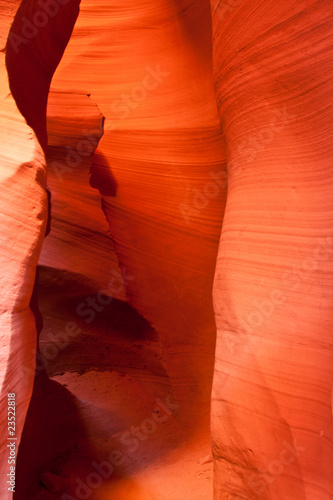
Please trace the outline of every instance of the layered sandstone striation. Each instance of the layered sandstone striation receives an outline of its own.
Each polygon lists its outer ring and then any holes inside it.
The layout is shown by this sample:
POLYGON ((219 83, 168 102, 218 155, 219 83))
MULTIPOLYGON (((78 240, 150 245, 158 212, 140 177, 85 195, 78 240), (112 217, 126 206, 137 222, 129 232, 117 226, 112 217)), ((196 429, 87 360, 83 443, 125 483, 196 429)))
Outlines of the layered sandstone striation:
MULTIPOLYGON (((68 470, 75 462, 72 456, 67 460, 62 438, 50 439, 53 428, 55 438, 64 426, 64 437, 75 423, 80 430, 80 413, 89 418, 91 429, 88 438, 84 431, 68 443, 68 448, 79 446, 81 454, 89 456, 89 445, 96 451, 97 436, 91 420, 98 418, 106 433, 115 432, 105 427, 96 397, 86 404, 72 398, 47 379, 45 370, 59 381, 67 373, 66 386, 74 373, 93 369, 135 375, 140 378, 139 403, 133 421, 141 414, 141 421, 158 395, 173 402, 175 414, 181 423, 181 431, 174 429, 174 416, 156 442, 162 439, 172 447, 195 430, 209 442, 209 399, 214 356, 215 324, 210 296, 218 241, 226 192, 224 149, 214 94, 211 58, 211 28, 209 4, 183 2, 179 4, 142 2, 137 8, 82 2, 79 20, 50 92, 51 77, 69 37, 77 12, 77 2, 22 2, 13 24, 7 45, 7 65, 12 94, 20 111, 34 131, 45 152, 47 145, 48 187, 51 193, 51 230, 45 242, 40 260, 40 304, 44 318, 44 327, 39 342, 35 385, 20 450, 18 499, 27 494, 38 497, 45 490, 57 494, 62 490, 75 493, 75 477, 68 470), (66 348, 60 345, 60 329, 66 334, 68 323, 74 321, 79 332, 66 348), (74 314, 53 313, 55 304, 63 305, 52 291, 60 288, 62 299, 74 305, 74 314), (121 338, 113 324, 125 321, 121 338), (56 359, 52 359, 51 336, 58 351, 56 359), (111 299, 111 309, 100 305, 111 299), (83 292, 78 296, 73 279, 83 292), (61 465, 60 470, 54 461, 58 454, 61 465), (92 163, 90 157, 99 143, 92 163), (51 418, 49 408, 56 410, 51 418)), ((98 374, 100 387, 109 387, 107 380, 98 374)), ((145 453, 152 457, 156 452, 151 442, 145 453)), ((97 452, 97 459, 107 452, 105 446, 97 452)), ((116 415, 112 415, 115 428, 119 427, 116 415)), ((74 382, 69 386, 79 397, 74 382)), ((129 409, 123 417, 131 421, 129 409)), ((27 373, 34 374, 31 362, 27 373)), ((41 327, 37 308, 35 314, 41 327)), ((35 294, 32 301, 37 306, 35 294)))
POLYGON ((16 493, 4 488, 4 500, 135 499, 204 498, 257 500, 333 500, 333 471, 331 298, 332 134, 332 9, 329 1, 308 0, 285 2, 242 0, 178 0, 137 0, 135 4, 102 0, 0 0, 2 22, 0 27, 1 229, 3 248, 1 255, 1 434, 0 461, 1 483, 6 484, 8 470, 7 396, 15 394, 16 407, 15 452, 16 493), (215 480, 212 492, 210 442, 212 438, 215 480))
POLYGON ((0 316, 1 334, 1 373, 0 377, 1 429, 0 468, 3 499, 12 498, 12 493, 6 488, 12 486, 6 483, 13 463, 8 455, 13 451, 13 459, 17 458, 18 447, 33 386, 37 334, 34 314, 29 305, 34 285, 37 263, 45 232, 47 215, 46 174, 45 158, 33 130, 26 124, 10 95, 4 72, 4 55, 1 53, 2 75, 0 103, 1 123, 1 240, 2 244, 1 255, 1 312, 0 316), (15 412, 8 413, 7 408, 8 394, 15 393, 15 412), (29 377, 25 373, 23 367, 29 367, 29 377), (7 444, 14 442, 13 449, 8 449, 7 444), (12 425, 7 429, 8 416, 12 425), (8 437, 16 438, 12 441, 7 441, 8 437))
POLYGON ((62 12, 66 17, 61 36, 55 41, 54 33, 58 31, 61 16, 53 23, 45 13, 45 19, 50 22, 48 30, 38 30, 33 34, 25 31, 25 23, 33 21, 35 14, 41 12, 41 6, 30 2, 2 1, 1 6, 1 125, 2 146, 1 151, 1 233, 2 241, 1 264, 1 287, 2 293, 1 320, 1 406, 2 410, 1 427, 1 449, 0 462, 2 499, 12 498, 15 490, 15 479, 18 450, 34 384, 34 373, 36 362, 37 334, 41 327, 36 300, 35 275, 43 240, 47 229, 48 207, 46 187, 46 163, 44 154, 46 146, 46 116, 45 111, 50 80, 63 52, 78 11, 76 6, 67 7, 62 12), (15 400, 15 413, 6 409, 12 407, 15 400), (8 394, 12 401, 7 406, 8 394), (7 428, 8 417, 11 423, 7 428))
MULTIPOLYGON (((215 324, 211 300, 211 292, 217 247, 226 196, 226 180, 223 143, 215 98, 211 56, 212 49, 210 8, 208 3, 183 1, 176 4, 164 0, 157 2, 142 1, 134 7, 117 4, 81 2, 80 14, 64 56, 53 80, 54 87, 63 91, 83 88, 89 90, 90 96, 105 118, 104 133, 94 157, 90 180, 91 186, 99 191, 120 267, 127 276, 126 290, 130 304, 153 326, 161 345, 165 366, 185 418, 193 422, 203 409, 207 422, 214 353, 215 324)), ((63 186, 75 172, 63 173, 63 186)), ((82 123, 81 136, 87 127, 82 123)), ((106 276, 104 289, 110 280, 106 276)))
POLYGON ((215 498, 329 500, 333 498, 332 475, 333 471, 332 378, 333 357, 331 328, 332 314, 332 184, 332 64, 332 7, 330 2, 256 2, 243 0, 222 11, 213 8, 214 67, 218 105, 227 146, 229 179, 228 196, 218 256, 214 290, 214 300, 218 330, 212 409, 212 435, 215 458, 215 498))
POLYGON ((19 367, 34 366, 37 340, 35 318, 29 304, 34 285, 36 268, 46 227, 47 209, 45 160, 42 149, 33 130, 26 123, 13 100, 9 87, 5 59, 5 48, 9 29, 19 2, 1 2, 2 15, 1 36, 0 105, 1 123, 1 239, 2 243, 1 256, 1 292, 2 296, 0 320, 1 328, 1 373, 0 377, 1 423, 0 469, 3 499, 12 498, 10 473, 14 470, 21 435, 34 381, 33 371, 27 379, 19 367), (15 412, 6 409, 12 408, 12 401, 15 401, 15 412), (8 403, 8 394, 12 395, 9 407, 8 403), (7 429, 8 416, 11 423, 7 429), (8 441, 7 437, 14 438, 8 441))

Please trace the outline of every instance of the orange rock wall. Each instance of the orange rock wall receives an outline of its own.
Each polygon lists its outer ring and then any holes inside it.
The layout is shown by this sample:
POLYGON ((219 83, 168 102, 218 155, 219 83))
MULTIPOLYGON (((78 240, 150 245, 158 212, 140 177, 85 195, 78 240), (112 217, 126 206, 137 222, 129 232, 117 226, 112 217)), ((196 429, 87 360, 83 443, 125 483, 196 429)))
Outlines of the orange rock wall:
POLYGON ((224 148, 216 106, 211 61, 211 22, 209 5, 200 1, 193 2, 141 1, 135 5, 111 4, 104 0, 93 5, 88 1, 82 1, 78 20, 64 56, 52 84, 57 89, 87 89, 105 118, 104 135, 95 154, 90 183, 101 192, 103 210, 108 221, 120 265, 130 277, 126 287, 130 302, 153 326, 161 341, 167 370, 184 409, 192 415, 198 393, 203 393, 208 409, 214 350, 215 328, 211 299, 212 280, 226 194, 224 148))
MULTIPOLYGON (((69 272, 95 283, 96 292, 107 288, 115 272, 122 286, 113 295, 130 303, 152 326, 151 337, 159 364, 159 378, 176 399, 183 438, 195 432, 209 439, 209 416, 215 465, 214 500, 235 498, 273 500, 333 500, 332 397, 333 360, 331 334, 332 306, 332 100, 332 6, 328 0, 308 0, 285 2, 243 0, 207 1, 138 0, 133 4, 97 0, 1 1, 0 55, 1 177, 1 231, 5 244, 1 259, 2 308, 1 312, 1 417, 0 469, 2 477, 7 473, 6 394, 17 388, 17 438, 19 443, 33 389, 36 338, 41 327, 34 284, 37 264, 47 224, 46 159, 48 164, 48 185, 53 197, 51 231, 39 262, 49 268, 69 272)), ((58 394, 60 388, 43 373, 34 386, 35 407, 39 394, 58 394)), ((25 441, 22 463, 29 454, 29 440, 25 441)))
POLYGON ((212 409, 212 435, 215 458, 215 498, 329 500, 333 497, 332 399, 332 261, 332 126, 332 4, 326 1, 276 2, 268 0, 260 3, 245 0, 229 3, 229 9, 213 11, 214 68, 219 111, 227 148, 229 178, 228 197, 217 262, 214 289, 214 303, 218 330, 212 409))

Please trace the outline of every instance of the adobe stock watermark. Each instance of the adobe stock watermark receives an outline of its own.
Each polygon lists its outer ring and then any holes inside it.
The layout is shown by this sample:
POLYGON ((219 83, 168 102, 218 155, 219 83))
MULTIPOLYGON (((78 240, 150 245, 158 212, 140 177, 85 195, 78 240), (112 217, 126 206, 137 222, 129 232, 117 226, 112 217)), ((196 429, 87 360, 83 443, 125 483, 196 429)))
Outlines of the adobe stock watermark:
POLYGON ((255 472, 247 478, 247 482, 250 488, 258 495, 262 493, 267 489, 269 484, 271 484, 280 476, 285 472, 286 468, 295 462, 298 458, 300 453, 305 452, 307 447, 299 446, 295 443, 291 444, 286 441, 282 441, 283 448, 278 457, 268 463, 267 470, 255 472))
POLYGON ((47 25, 50 19, 55 17, 59 12, 62 5, 68 4, 71 0, 39 0, 38 3, 40 9, 34 13, 31 19, 28 19, 25 15, 21 19, 22 23, 20 33, 9 32, 9 34, 7 43, 10 43, 15 53, 17 54, 21 45, 26 44, 37 35, 39 31, 47 25))
MULTIPOLYGON (((48 334, 47 338, 47 342, 43 343, 40 348, 40 353, 32 349, 31 366, 21 366, 22 378, 27 385, 29 382, 29 377, 36 376, 47 367, 50 361, 54 361, 61 351, 66 348, 71 340, 79 336, 83 332, 75 321, 68 321, 65 325, 63 330, 53 334, 48 334), (36 364, 35 361, 35 354, 36 356, 36 364)), ((112 276, 106 288, 101 290, 93 297, 89 296, 76 307, 76 314, 81 317, 88 316, 83 320, 88 324, 92 323, 96 316, 96 313, 101 313, 112 302, 113 298, 111 294, 117 294, 121 293, 131 280, 136 279, 127 273, 125 267, 122 267, 120 273, 116 270, 111 271, 112 276)))
POLYGON ((107 286, 109 287, 99 291, 94 297, 88 297, 77 306, 76 311, 77 315, 81 317, 86 317, 83 321, 88 324, 92 323, 96 317, 96 313, 101 313, 113 300, 112 294, 119 294, 126 288, 130 281, 134 281, 135 277, 127 273, 125 267, 121 267, 121 273, 115 270, 112 271, 112 277, 107 286))
POLYGON ((83 130, 82 133, 85 139, 81 139, 77 144, 75 149, 72 147, 67 145, 65 149, 67 152, 66 157, 64 162, 55 161, 55 160, 51 163, 51 167, 59 181, 62 182, 63 180, 63 175, 66 173, 71 173, 75 169, 80 166, 85 159, 93 154, 96 149, 101 137, 102 137, 103 133, 102 129, 95 129, 91 130, 83 130))
POLYGON ((41 354, 34 349, 31 350, 31 366, 21 366, 20 370, 23 382, 28 385, 29 381, 29 377, 36 377, 40 373, 48 366, 49 362, 54 360, 62 350, 66 348, 71 339, 78 337, 82 332, 77 323, 73 321, 66 322, 66 324, 63 331, 59 331, 55 334, 48 334, 48 342, 47 342, 41 346, 41 354))
MULTIPOLYGON (((333 228, 331 228, 331 234, 323 238, 319 238, 311 256, 304 258, 299 265, 296 265, 283 273, 281 278, 286 287, 283 292, 281 289, 277 288, 272 289, 266 298, 252 301, 253 307, 249 313, 237 319, 237 327, 233 330, 217 330, 217 335, 222 339, 227 352, 230 358, 234 358, 241 354, 243 350, 248 348, 250 336, 256 329, 263 326, 273 315, 276 309, 288 299, 288 294, 298 289, 302 281, 308 280, 318 267, 321 261, 326 261, 333 258, 333 228)), ((230 373, 220 373, 220 381, 221 387, 225 387, 231 378, 230 373)))
POLYGON ((88 500, 95 491, 102 486, 103 482, 107 480, 113 475, 115 468, 123 466, 128 459, 128 455, 136 452, 142 442, 150 438, 156 432, 158 425, 166 422, 180 406, 176 403, 173 403, 170 397, 167 397, 164 403, 160 397, 154 401, 155 407, 152 411, 151 417, 143 419, 140 424, 122 432, 120 439, 122 445, 122 451, 115 449, 110 452, 107 460, 100 463, 95 461, 91 464, 93 471, 87 475, 85 479, 78 477, 75 480, 76 487, 75 492, 75 497, 67 493, 62 493, 61 500, 88 500))
POLYGON ((268 125, 261 128, 253 133, 245 140, 241 141, 237 148, 238 155, 237 160, 232 160, 228 162, 226 169, 223 169, 218 172, 210 171, 209 176, 211 179, 204 184, 201 189, 196 188, 192 188, 193 197, 190 203, 183 203, 179 204, 179 210, 184 220, 189 225, 193 222, 193 218, 198 217, 201 212, 208 206, 211 200, 217 197, 226 190, 229 178, 242 173, 245 164, 253 162, 256 158, 258 154, 266 149, 268 145, 272 143, 277 133, 283 130, 287 124, 288 124, 297 117, 289 114, 286 105, 282 111, 278 109, 272 110, 273 115, 270 120, 268 125))
MULTIPOLYGON (((313 251, 312 255, 304 258, 298 266, 294 265, 291 269, 284 272, 282 276, 282 281, 288 292, 296 291, 300 285, 302 281, 309 279, 312 274, 318 269, 320 263, 332 258, 333 254, 333 228, 331 228, 331 233, 324 238, 317 238, 317 244, 313 251)), ((255 300, 253 303, 254 307, 252 311, 244 317, 239 319, 240 331, 247 333, 252 333, 254 329, 262 326, 265 321, 272 316, 277 306, 285 302, 288 298, 282 290, 276 288, 270 291, 269 297, 263 300, 255 300)))
MULTIPOLYGON (((64 174, 70 173, 81 165, 86 158, 93 155, 103 134, 104 130, 114 131, 116 128, 116 122, 111 119, 106 119, 103 125, 103 129, 83 130, 82 133, 83 138, 76 145, 75 149, 68 145, 65 148, 67 153, 64 162, 54 160, 50 165, 59 181, 63 181, 64 174)), ((155 69, 149 66, 146 67, 146 73, 142 80, 142 83, 133 87, 130 93, 126 94, 121 94, 120 98, 114 100, 111 105, 111 111, 115 114, 119 115, 117 120, 126 120, 130 115, 131 111, 135 109, 147 98, 149 93, 158 87, 170 73, 161 70, 160 64, 157 64, 155 69)))
POLYGON ((190 225, 193 220, 193 217, 198 217, 201 211, 207 208, 211 200, 216 198, 226 190, 228 181, 226 168, 217 172, 211 171, 209 173, 211 180, 206 182, 201 189, 196 188, 192 188, 192 192, 193 194, 191 203, 183 203, 179 204, 179 210, 187 225, 190 225))
POLYGON ((242 173, 245 164, 251 163, 257 158, 258 152, 261 152, 267 149, 267 146, 273 142, 277 133, 281 132, 285 127, 293 122, 298 116, 289 113, 288 109, 285 105, 282 111, 279 109, 273 109, 272 112, 273 115, 270 120, 268 125, 262 127, 253 133, 246 139, 242 141, 238 144, 237 151, 238 155, 237 159, 228 161, 228 175, 230 180, 235 175, 242 173))
MULTIPOLYGON (((111 104, 111 111, 118 121, 126 120, 130 116, 131 112, 137 108, 140 104, 146 100, 150 93, 163 83, 165 79, 171 74, 163 70, 162 71, 160 64, 157 64, 154 68, 150 66, 146 66, 145 70, 146 72, 140 84, 133 86, 130 92, 121 94, 118 98, 114 99, 111 104)), ((117 123, 114 118, 106 121, 105 130, 109 130, 113 131, 117 128, 117 123)))

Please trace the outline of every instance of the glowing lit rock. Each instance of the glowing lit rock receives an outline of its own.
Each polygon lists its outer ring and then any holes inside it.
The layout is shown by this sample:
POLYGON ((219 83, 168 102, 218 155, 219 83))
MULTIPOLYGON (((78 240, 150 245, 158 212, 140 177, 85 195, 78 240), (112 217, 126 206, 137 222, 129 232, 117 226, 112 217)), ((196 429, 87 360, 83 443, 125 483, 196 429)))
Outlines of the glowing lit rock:
POLYGON ((283 2, 244 0, 221 5, 219 10, 213 1, 214 64, 218 105, 227 145, 229 178, 228 199, 217 262, 214 297, 218 333, 212 411, 212 436, 215 461, 215 498, 329 500, 333 499, 333 432, 331 395, 333 378, 332 319, 332 220, 333 212, 332 185, 332 71, 333 67, 332 36, 332 5, 329 1, 283 2))
POLYGON ((211 60, 211 25, 209 5, 197 2, 142 1, 134 5, 95 3, 85 0, 80 5, 80 14, 71 39, 53 80, 56 89, 87 89, 105 118, 104 133, 95 155, 90 184, 100 191, 104 210, 120 265, 131 278, 127 282, 126 287, 130 303, 146 318, 156 331, 161 344, 165 364, 183 411, 192 423, 203 412, 208 422, 211 377, 213 369, 215 330, 211 293, 215 260, 225 201, 226 183, 223 143, 215 100, 211 60))

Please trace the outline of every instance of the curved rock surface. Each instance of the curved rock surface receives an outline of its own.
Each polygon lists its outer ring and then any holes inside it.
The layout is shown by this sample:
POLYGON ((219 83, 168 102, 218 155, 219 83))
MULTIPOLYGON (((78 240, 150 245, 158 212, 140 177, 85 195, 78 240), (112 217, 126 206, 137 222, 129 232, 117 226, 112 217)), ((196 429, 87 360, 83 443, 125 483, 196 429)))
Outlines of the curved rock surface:
MULTIPOLYGON (((21 367, 34 367, 37 336, 34 314, 29 305, 34 285, 36 268, 45 232, 47 215, 46 172, 44 155, 33 131, 25 122, 11 97, 7 82, 1 82, 0 108, 1 118, 1 224, 1 312, 0 316, 1 336, 1 362, 0 385, 1 416, 0 429, 1 441, 0 454, 1 494, 3 499, 12 498, 12 493, 7 490, 6 484, 11 463, 10 451, 16 457, 25 417, 32 391, 34 376, 32 369, 27 377, 21 367), (8 407, 8 394, 15 394, 8 407), (15 401, 15 413, 10 410, 15 401), (7 447, 8 443, 15 443, 11 449, 7 447), (13 425, 7 427, 8 417, 13 425), (25 208, 18 212, 17 206, 25 208), (12 441, 7 440, 12 437, 12 441)), ((4 55, 1 53, 1 68, 4 69, 4 55)))
POLYGON ((62 36, 55 42, 54 33, 59 30, 60 15, 56 23, 50 22, 49 30, 39 30, 33 35, 25 30, 25 25, 42 9, 36 3, 3 0, 1 4, 1 107, 1 199, 1 237, 2 241, 1 264, 1 286, 2 292, 1 321, 1 412, 1 443, 0 452, 1 498, 12 499, 15 488, 16 461, 24 424, 34 384, 34 374, 36 362, 37 333, 41 327, 37 304, 35 300, 36 289, 35 284, 36 268, 47 226, 48 206, 46 188, 46 163, 44 153, 46 146, 46 115, 45 110, 48 93, 48 86, 55 68, 61 57, 78 12, 73 6, 65 8, 66 20, 63 26, 62 36))
POLYGON ((4 488, 4 500, 142 499, 193 498, 264 500, 332 500, 333 446, 332 406, 333 354, 331 335, 332 171, 332 7, 329 1, 218 0, 139 0, 133 5, 103 0, 0 0, 2 22, 0 27, 1 229, 3 248, 1 255, 1 425, 0 470, 3 485, 9 470, 7 440, 17 453, 15 494, 4 488), (7 439, 7 397, 16 393, 15 444, 7 439), (214 458, 214 492, 211 477, 214 458))
POLYGON ((218 105, 227 146, 229 179, 228 196, 218 256, 214 289, 214 300, 218 330, 212 410, 212 436, 216 465, 215 498, 331 500, 333 496, 332 352, 332 262, 330 257, 332 249, 332 104, 332 6, 330 2, 255 2, 243 0, 223 12, 217 11, 213 16, 214 64, 218 105))
MULTIPOLYGON (((215 325, 211 301, 211 291, 215 261, 225 200, 226 188, 224 149, 216 106, 211 63, 211 30, 210 9, 208 3, 182 1, 177 4, 167 1, 152 2, 144 0, 133 7, 101 1, 93 5, 88 1, 81 1, 80 14, 64 56, 53 80, 53 85, 59 89, 89 89, 90 96, 105 117, 104 134, 95 153, 90 182, 93 187, 99 190, 120 266, 128 276, 126 288, 130 303, 155 329, 162 346, 165 365, 184 414, 193 422, 193 406, 203 408, 207 418, 214 356, 215 325)), ((64 173, 63 184, 68 180, 64 173)))

